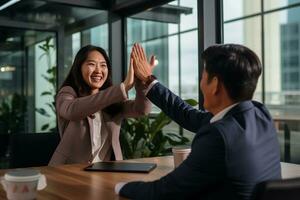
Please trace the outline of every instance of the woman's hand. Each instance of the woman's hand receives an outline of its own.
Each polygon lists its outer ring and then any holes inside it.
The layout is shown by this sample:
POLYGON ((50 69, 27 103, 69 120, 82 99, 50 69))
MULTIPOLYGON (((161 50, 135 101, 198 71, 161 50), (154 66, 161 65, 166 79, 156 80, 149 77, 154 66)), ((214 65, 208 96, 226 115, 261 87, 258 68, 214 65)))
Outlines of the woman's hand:
POLYGON ((134 83, 134 74, 133 63, 133 59, 131 55, 130 57, 130 63, 128 71, 126 78, 123 83, 124 83, 126 92, 127 92, 133 87, 134 83))
POLYGON ((135 73, 138 78, 139 79, 145 83, 152 74, 152 72, 155 66, 155 56, 151 56, 150 61, 150 63, 148 63, 146 56, 146 55, 143 49, 139 44, 135 44, 133 48, 132 54, 134 61, 134 67, 135 73))

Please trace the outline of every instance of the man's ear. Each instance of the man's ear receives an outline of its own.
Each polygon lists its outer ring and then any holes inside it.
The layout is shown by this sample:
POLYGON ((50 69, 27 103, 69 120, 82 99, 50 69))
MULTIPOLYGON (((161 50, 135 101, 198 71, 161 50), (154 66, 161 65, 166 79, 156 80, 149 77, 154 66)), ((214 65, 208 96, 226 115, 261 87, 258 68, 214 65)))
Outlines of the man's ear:
POLYGON ((221 85, 219 78, 216 76, 212 78, 211 83, 212 94, 215 95, 219 93, 220 91, 220 85, 221 87, 220 83, 221 85))

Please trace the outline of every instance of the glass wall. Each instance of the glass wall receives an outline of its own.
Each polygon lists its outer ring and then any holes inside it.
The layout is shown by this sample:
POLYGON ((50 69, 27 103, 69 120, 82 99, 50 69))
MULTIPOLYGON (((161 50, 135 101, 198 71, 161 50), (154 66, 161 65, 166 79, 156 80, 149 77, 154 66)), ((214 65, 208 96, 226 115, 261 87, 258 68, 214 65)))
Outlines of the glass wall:
MULTIPOLYGON (((194 99, 198 101, 199 88, 198 65, 198 33, 197 10, 197 0, 180 0, 176 1, 173 1, 168 4, 137 14, 127 18, 127 61, 129 57, 133 44, 137 42, 143 45, 149 57, 152 54, 156 56, 159 64, 155 68, 154 73, 160 82, 172 90, 176 94, 180 96, 184 99, 194 99)), ((185 130, 181 130, 177 124, 173 123, 166 128, 174 132, 186 133, 191 139, 194 135, 189 133, 185 130)), ((160 110, 155 106, 151 112, 157 113, 160 110)), ((135 96, 132 92, 131 97, 135 96)))
MULTIPOLYGON (((92 45, 99 46, 106 50, 107 54, 109 48, 108 43, 109 39, 108 30, 108 26, 107 21, 106 23, 100 24, 91 28, 85 29, 81 31, 77 32, 72 32, 66 35, 65 36, 64 44, 65 43, 64 70, 64 77, 66 77, 69 72, 71 66, 76 55, 80 48, 89 44, 92 45)), ((106 11, 102 11, 102 13, 106 13, 106 11)))
POLYGON ((299 63, 300 53, 299 47, 300 41, 300 1, 294 0, 266 0, 262 1, 258 0, 250 0, 238 1, 224 0, 224 43, 238 43, 246 45, 255 51, 263 61, 264 72, 261 78, 261 82, 256 91, 255 99, 264 102, 269 109, 275 121, 282 149, 282 159, 288 162, 300 163, 300 76, 300 67, 299 63), (227 6, 231 3, 232 7, 227 6))
POLYGON ((56 119, 53 110, 54 95, 56 91, 56 42, 55 33, 29 30, 22 30, 5 28, 6 29, 0 29, 2 36, 0 47, 0 105, 0 127, 1 133, 6 133, 37 132, 48 131, 56 128, 56 119))
POLYGON ((198 100, 199 83, 198 78, 198 42, 197 11, 197 0, 186 0, 184 1, 174 1, 167 5, 139 14, 133 16, 127 19, 127 44, 128 60, 132 46, 136 41, 142 44, 149 56, 152 54, 156 56, 159 62, 158 66, 155 68, 154 73, 162 83, 184 99, 191 98, 198 100), (156 14, 156 18, 152 16, 156 14))

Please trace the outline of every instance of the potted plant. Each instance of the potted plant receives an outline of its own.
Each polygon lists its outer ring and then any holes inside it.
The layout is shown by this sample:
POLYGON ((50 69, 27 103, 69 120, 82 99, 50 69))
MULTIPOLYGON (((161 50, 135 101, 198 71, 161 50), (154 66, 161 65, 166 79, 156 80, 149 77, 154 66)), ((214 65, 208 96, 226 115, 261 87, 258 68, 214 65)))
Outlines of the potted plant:
MULTIPOLYGON (((120 141, 123 154, 124 158, 127 159, 146 157, 162 156, 171 153, 171 147, 178 145, 185 145, 189 143, 189 139, 183 135, 176 133, 167 132, 163 131, 164 127, 172 122, 170 118, 162 112, 161 112, 152 119, 148 116, 137 118, 130 118, 125 120, 122 127, 120 137, 120 141)), ((184 101, 191 105, 195 106, 198 104, 196 100, 190 99, 184 101)))

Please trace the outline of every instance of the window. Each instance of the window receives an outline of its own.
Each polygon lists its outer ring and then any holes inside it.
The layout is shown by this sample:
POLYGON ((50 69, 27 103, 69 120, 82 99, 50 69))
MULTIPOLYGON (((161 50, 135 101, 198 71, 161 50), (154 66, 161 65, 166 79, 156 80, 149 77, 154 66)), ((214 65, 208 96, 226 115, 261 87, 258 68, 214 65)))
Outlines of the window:
POLYGON ((224 0, 223 3, 224 8, 223 9, 224 16, 223 16, 225 21, 230 20, 237 18, 238 18, 253 14, 258 13, 260 12, 261 8, 260 0, 254 0, 250 1, 248 0, 224 0))
POLYGON ((3 44, 1 47, 0 60, 0 129, 1 133, 13 133, 36 132, 50 131, 51 129, 56 128, 56 117, 52 105, 54 96, 56 91, 56 40, 55 33, 29 30, 21 30, 5 28, 0 30, 3 35, 2 39, 6 40, 6 48, 3 44))
POLYGON ((135 41, 142 44, 148 54, 153 53, 157 58, 159 63, 154 72, 158 79, 175 93, 184 98, 191 98, 198 99, 199 84, 198 69, 198 58, 197 13, 197 0, 190 0, 186 1, 175 1, 161 7, 148 11, 134 15, 127 19, 127 51, 128 55, 127 59, 129 59, 129 54, 135 41))
MULTIPOLYGON (((134 42, 140 42, 145 49, 148 55, 155 54, 159 62, 158 66, 155 68, 154 73, 163 84, 169 88, 176 94, 180 96, 184 99, 194 99, 198 101, 199 93, 198 60, 198 43, 197 0, 178 0, 154 9, 139 13, 127 18, 127 59, 129 59, 129 55, 134 42)), ((181 130, 177 124, 174 123, 167 127, 168 130, 179 130, 187 134, 188 132, 184 130, 181 130)), ((152 112, 156 113, 160 111, 158 108, 154 107, 152 112)), ((133 97, 134 93, 129 96, 133 97)))
MULTIPOLYGON (((102 23, 91 28, 85 29, 79 32, 71 32, 71 34, 65 36, 65 41, 64 39, 65 44, 64 73, 63 71, 64 77, 66 77, 70 70, 74 59, 77 53, 80 49, 82 47, 90 44, 91 45, 97 46, 101 47, 106 50, 106 51, 108 55, 108 48, 109 50, 108 43, 109 39, 108 30, 108 25, 106 20, 100 22, 102 23)), ((104 15, 104 18, 108 16, 106 11, 101 11, 101 15, 104 15)))
POLYGON ((298 0, 275 0, 277 1, 271 0, 266 0, 262 1, 264 2, 264 9, 267 10, 277 9, 282 7, 289 6, 299 3, 300 3, 300 1, 298 0))

